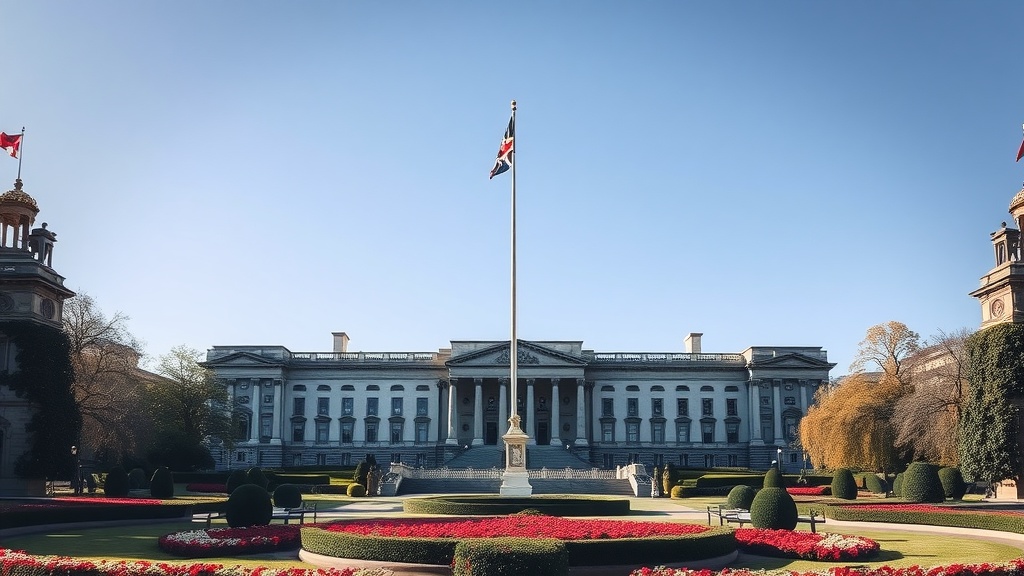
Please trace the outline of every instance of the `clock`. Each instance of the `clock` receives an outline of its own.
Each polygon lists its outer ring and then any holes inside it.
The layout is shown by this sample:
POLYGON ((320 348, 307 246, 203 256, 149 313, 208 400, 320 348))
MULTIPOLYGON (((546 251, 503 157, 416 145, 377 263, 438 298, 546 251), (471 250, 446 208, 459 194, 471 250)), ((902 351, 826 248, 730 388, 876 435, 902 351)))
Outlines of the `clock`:
POLYGON ((1004 302, 1000 299, 995 299, 990 305, 990 313, 993 318, 1001 318, 1004 313, 1004 302))

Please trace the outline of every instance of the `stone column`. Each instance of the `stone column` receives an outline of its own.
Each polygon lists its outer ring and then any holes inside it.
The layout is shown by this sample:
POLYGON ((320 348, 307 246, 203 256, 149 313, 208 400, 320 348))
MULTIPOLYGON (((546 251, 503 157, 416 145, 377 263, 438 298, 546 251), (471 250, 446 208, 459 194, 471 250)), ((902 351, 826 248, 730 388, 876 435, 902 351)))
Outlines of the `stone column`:
POLYGON ((475 392, 474 425, 474 436, 472 442, 472 446, 483 445, 484 441, 483 436, 483 417, 484 415, 482 393, 482 378, 474 378, 475 392))
POLYGON ((808 382, 805 378, 798 381, 798 400, 800 409, 802 414, 806 414, 808 406, 807 396, 808 382))
POLYGON ((781 380, 772 380, 773 398, 773 406, 774 428, 773 433, 774 437, 773 441, 780 441, 784 438, 784 434, 782 432, 782 419, 781 384, 781 380))
POLYGON ((536 445, 536 428, 535 424, 536 420, 536 412, 534 404, 534 387, 535 379, 526 379, 527 391, 527 395, 525 411, 527 416, 524 431, 529 437, 527 445, 536 445))
MULTIPOLYGON (((282 380, 272 380, 272 385, 269 389, 274 396, 273 408, 275 416, 281 416, 273 419, 271 444, 281 444, 284 427, 282 423, 285 421, 285 417, 286 408, 284 405, 284 388, 282 380)), ((263 389, 261 385, 259 393, 263 394, 263 389)), ((313 411, 317 408, 314 406, 313 411)))
POLYGON ((449 445, 458 445, 457 418, 457 398, 458 396, 456 386, 457 378, 451 378, 449 382, 448 395, 448 436, 445 443, 449 445))
POLYGON ((559 392, 559 388, 560 378, 551 378, 552 386, 550 416, 551 437, 549 440, 549 444, 553 442, 557 439, 557 444, 561 446, 561 441, 560 434, 561 430, 560 417, 560 406, 561 402, 559 392))
POLYGON ((498 416, 499 420, 498 425, 500 434, 503 434, 508 424, 509 413, 508 410, 507 389, 510 379, 508 378, 499 378, 499 399, 498 416))
POLYGON ((753 379, 748 382, 750 395, 749 393, 751 432, 751 444, 763 444, 761 428, 760 413, 760 380, 753 379))
POLYGON ((578 446, 587 445, 586 434, 586 416, 585 393, 585 381, 582 377, 577 379, 576 426, 576 437, 574 444, 578 446))

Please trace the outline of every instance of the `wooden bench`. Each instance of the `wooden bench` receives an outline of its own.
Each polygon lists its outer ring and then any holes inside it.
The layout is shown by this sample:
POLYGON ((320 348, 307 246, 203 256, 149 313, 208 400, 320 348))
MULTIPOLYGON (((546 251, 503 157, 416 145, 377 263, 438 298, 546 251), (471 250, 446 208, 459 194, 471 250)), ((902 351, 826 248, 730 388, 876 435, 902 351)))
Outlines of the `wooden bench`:
MULTIPOLYGON (((303 502, 299 507, 293 508, 274 508, 272 519, 283 520, 285 524, 289 524, 291 520, 297 520, 299 524, 304 524, 307 514, 312 514, 313 518, 313 524, 317 522, 317 502, 303 502)), ((205 512, 193 514, 193 521, 201 521, 205 522, 205 528, 210 529, 214 520, 226 518, 226 513, 222 512, 205 512)))
MULTIPOLYGON (((748 510, 740 509, 731 509, 723 508, 720 506, 707 506, 708 520, 708 524, 711 525, 713 517, 717 517, 721 525, 736 523, 741 528, 746 524, 751 523, 750 514, 748 510)), ((824 515, 813 509, 808 516, 797 516, 797 522, 809 524, 812 533, 816 533, 816 525, 826 523, 824 515)))

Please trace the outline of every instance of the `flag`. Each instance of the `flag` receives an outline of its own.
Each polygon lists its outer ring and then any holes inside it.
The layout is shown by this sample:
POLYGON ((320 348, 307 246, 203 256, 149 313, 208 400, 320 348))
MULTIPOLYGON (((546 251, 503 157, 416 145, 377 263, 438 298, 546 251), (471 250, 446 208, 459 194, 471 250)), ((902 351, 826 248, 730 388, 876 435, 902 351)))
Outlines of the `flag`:
POLYGON ((7 135, 6 133, 0 132, 0 147, 8 152, 11 157, 18 158, 18 154, 21 142, 22 135, 18 134, 14 135, 7 135))
POLYGON ((1019 161, 1023 156, 1024 158, 1024 142, 1023 140, 1021 146, 1019 149, 1016 159, 1016 161, 1019 161))
POLYGON ((490 173, 491 178, 506 171, 512 166, 514 150, 514 133, 515 129, 513 116, 509 121, 508 127, 501 142, 495 163, 490 173))

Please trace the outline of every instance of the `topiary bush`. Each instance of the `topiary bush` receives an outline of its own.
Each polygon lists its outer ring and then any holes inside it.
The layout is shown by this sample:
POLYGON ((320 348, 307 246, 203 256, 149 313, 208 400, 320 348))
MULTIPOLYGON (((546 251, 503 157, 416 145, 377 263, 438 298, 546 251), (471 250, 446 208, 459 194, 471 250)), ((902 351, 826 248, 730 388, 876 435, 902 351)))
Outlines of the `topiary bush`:
POLYGON ((366 461, 362 461, 357 464, 353 474, 353 479, 355 483, 363 485, 365 487, 370 466, 366 461))
POLYGON ((921 503, 939 503, 945 500, 942 483, 939 478, 937 466, 923 462, 914 462, 909 466, 904 474, 902 489, 902 497, 910 502, 921 503))
POLYGON ((301 506, 302 502, 302 495, 298 486, 291 484, 281 484, 274 490, 273 497, 274 505, 280 508, 297 508, 301 506))
POLYGON ((945 497, 957 500, 961 500, 966 492, 967 486, 959 469, 954 467, 946 467, 938 469, 938 476, 944 492, 945 497))
POLYGON ((851 470, 844 468, 840 468, 834 472, 831 487, 832 496, 837 498, 849 500, 857 499, 857 485, 851 470))
POLYGON ((772 487, 781 488, 785 487, 781 471, 774 467, 768 470, 764 476, 763 487, 766 488, 772 487))
POLYGON ((146 478, 145 471, 141 468, 134 468, 128 473, 129 485, 129 489, 141 489, 146 487, 146 478))
MULTIPOLYGON (((688 496, 687 492, 688 488, 684 486, 680 485, 676 485, 671 488, 670 495, 671 499, 677 499, 684 498, 688 496)), ((689 490, 693 490, 691 487, 689 490)))
POLYGON ((676 484, 679 478, 679 473, 676 467, 673 463, 667 463, 661 477, 663 492, 664 495, 669 495, 672 489, 676 484))
POLYGON ((896 475, 892 483, 892 490, 893 496, 898 498, 902 498, 902 491, 903 487, 904 473, 901 472, 896 475))
POLYGON ((455 547, 452 564, 452 576, 472 576, 477 575, 500 576, 517 576, 521 574, 529 574, 537 576, 569 576, 569 556, 563 542, 556 539, 547 538, 543 539, 501 537, 460 540, 455 547))
POLYGON ((126 497, 129 493, 129 481, 128 474, 119 466, 110 471, 106 476, 103 490, 106 497, 126 497))
POLYGON ((766 487, 757 493, 752 502, 750 508, 751 523, 756 528, 793 530, 796 526, 798 514, 795 502, 785 489, 781 487, 766 487))
POLYGON ((247 483, 247 474, 245 470, 237 469, 239 470, 233 470, 228 477, 225 490, 229 495, 240 486, 247 483))
POLYGON ((348 487, 346 492, 348 496, 353 497, 363 497, 366 493, 366 489, 364 485, 356 483, 351 483, 348 487))
POLYGON ((246 471, 246 482, 250 484, 255 484, 266 490, 269 484, 269 480, 267 477, 259 467, 252 467, 246 471))
POLYGON ((232 528, 252 526, 269 525, 273 515, 273 506, 270 494, 263 488, 255 484, 244 484, 234 490, 228 498, 226 506, 226 515, 228 523, 232 528))
POLYGON ((748 486, 740 485, 733 488, 729 493, 727 500, 727 507, 731 509, 740 509, 749 510, 758 490, 748 486))
POLYGON ((153 498, 164 499, 170 499, 174 497, 174 484, 172 474, 168 468, 161 466, 156 469, 150 482, 150 493, 153 498))
POLYGON ((865 475, 865 486, 868 491, 874 494, 885 494, 889 490, 886 482, 876 474, 868 473, 870 474, 865 475))

